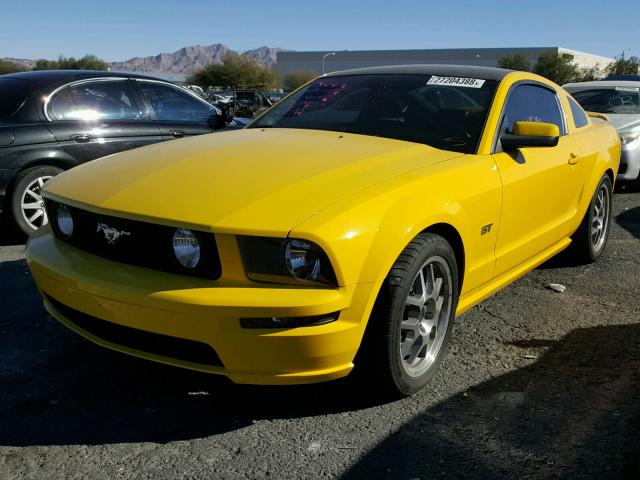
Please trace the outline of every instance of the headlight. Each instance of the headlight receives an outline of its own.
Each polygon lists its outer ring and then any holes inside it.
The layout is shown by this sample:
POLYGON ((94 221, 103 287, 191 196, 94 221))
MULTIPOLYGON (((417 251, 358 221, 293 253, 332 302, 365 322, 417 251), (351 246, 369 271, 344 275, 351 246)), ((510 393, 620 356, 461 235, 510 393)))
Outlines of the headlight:
POLYGON ((318 246, 309 242, 301 240, 290 240, 286 243, 284 257, 286 266, 290 274, 295 278, 301 280, 307 280, 316 281, 320 273, 322 261, 320 257, 322 253, 318 246))
POLYGON ((191 269, 195 268, 198 264, 200 260, 200 246, 197 238, 195 234, 189 230, 179 229, 173 234, 173 250, 176 258, 181 265, 186 268, 191 269))
POLYGON ((298 239, 282 239, 262 237, 238 236, 238 242, 247 275, 251 280, 277 283, 300 284, 332 286, 337 286, 335 273, 325 252, 317 245, 310 241, 298 239))
POLYGON ((632 130, 634 131, 620 132, 620 136, 621 142, 624 146, 625 145, 629 144, 640 138, 640 130, 632 130))
POLYGON ((55 211, 55 218, 56 226, 58 230, 63 237, 68 238, 72 236, 74 231, 74 223, 72 215, 70 209, 66 205, 62 204, 56 204, 55 211))

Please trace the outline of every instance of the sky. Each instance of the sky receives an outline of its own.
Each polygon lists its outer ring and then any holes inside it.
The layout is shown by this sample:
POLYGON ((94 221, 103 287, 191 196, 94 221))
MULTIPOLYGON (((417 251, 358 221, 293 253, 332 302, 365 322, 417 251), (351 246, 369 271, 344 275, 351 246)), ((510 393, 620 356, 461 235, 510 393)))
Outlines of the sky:
POLYGON ((350 1, 346 0, 285 1, 247 0, 234 1, 120 0, 25 0, 19 1, 1 0, 0 33, 0 57, 27 58, 56 58, 60 55, 79 56, 90 53, 108 61, 119 61, 135 57, 175 51, 184 46, 223 43, 234 50, 243 51, 262 46, 279 47, 296 50, 340 50, 559 46, 610 57, 618 56, 626 49, 625 55, 640 55, 640 0, 545 0, 529 1, 385 0, 350 1))

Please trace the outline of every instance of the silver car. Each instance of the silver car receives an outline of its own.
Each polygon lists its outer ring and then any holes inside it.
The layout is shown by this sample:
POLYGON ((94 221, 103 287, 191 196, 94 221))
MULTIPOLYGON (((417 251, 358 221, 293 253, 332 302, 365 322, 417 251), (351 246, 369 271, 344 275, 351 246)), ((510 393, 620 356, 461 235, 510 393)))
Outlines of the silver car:
POLYGON ((563 86, 587 112, 596 112, 604 114, 609 118, 609 122, 616 128, 620 136, 622 145, 622 153, 618 180, 632 181, 640 187, 640 81, 604 80, 597 81, 567 84, 563 86))

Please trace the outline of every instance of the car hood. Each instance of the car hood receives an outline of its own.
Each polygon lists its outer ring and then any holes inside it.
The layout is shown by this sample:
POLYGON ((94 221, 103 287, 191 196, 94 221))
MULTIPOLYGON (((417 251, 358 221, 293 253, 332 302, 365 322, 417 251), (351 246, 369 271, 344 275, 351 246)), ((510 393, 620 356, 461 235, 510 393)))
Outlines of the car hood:
POLYGON ((255 234, 286 234, 294 227, 324 208, 358 191, 406 172, 457 157, 460 153, 439 150, 420 144, 369 136, 322 131, 291 129, 245 129, 207 135, 150 146, 129 151, 84 164, 51 180, 45 188, 45 196, 101 213, 108 213, 129 218, 162 222, 220 232, 255 234))
POLYGON ((619 132, 629 130, 635 127, 640 127, 640 114, 606 114, 609 119, 608 123, 615 127, 619 132))

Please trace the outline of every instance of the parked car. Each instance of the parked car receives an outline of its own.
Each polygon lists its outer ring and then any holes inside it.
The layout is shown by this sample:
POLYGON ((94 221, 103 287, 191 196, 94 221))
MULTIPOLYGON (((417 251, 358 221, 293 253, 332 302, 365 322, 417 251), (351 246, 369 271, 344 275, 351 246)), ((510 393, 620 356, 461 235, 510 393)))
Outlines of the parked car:
POLYGON ((122 153, 66 173, 45 185, 45 205, 53 221, 31 237, 27 249, 28 263, 47 310, 63 324, 103 346, 156 361, 227 376, 239 383, 280 384, 319 382, 345 376, 355 367, 377 387, 402 396, 416 392, 433 377, 444 356, 454 318, 569 246, 578 262, 593 262, 603 253, 610 229, 612 188, 619 164, 620 141, 613 126, 592 121, 561 87, 535 74, 488 68, 433 65, 373 68, 333 73, 319 78, 277 104, 245 129, 122 153))
POLYGON ((567 84, 564 87, 585 110, 605 114, 609 121, 618 131, 622 144, 622 152, 618 179, 631 182, 640 188, 640 75, 638 81, 626 80, 607 80, 567 84))
POLYGON ((267 98, 266 94, 254 89, 241 89, 221 92, 210 92, 209 97, 210 101, 224 112, 228 118, 243 119, 252 119, 258 114, 272 106, 272 102, 267 98))
POLYGON ((63 171, 87 161, 122 151, 165 140, 209 133, 224 126, 216 108, 185 88, 149 76, 93 71, 35 71, 0 76, 0 208, 23 233, 29 234, 48 222, 41 196, 42 187, 49 179, 63 171))

